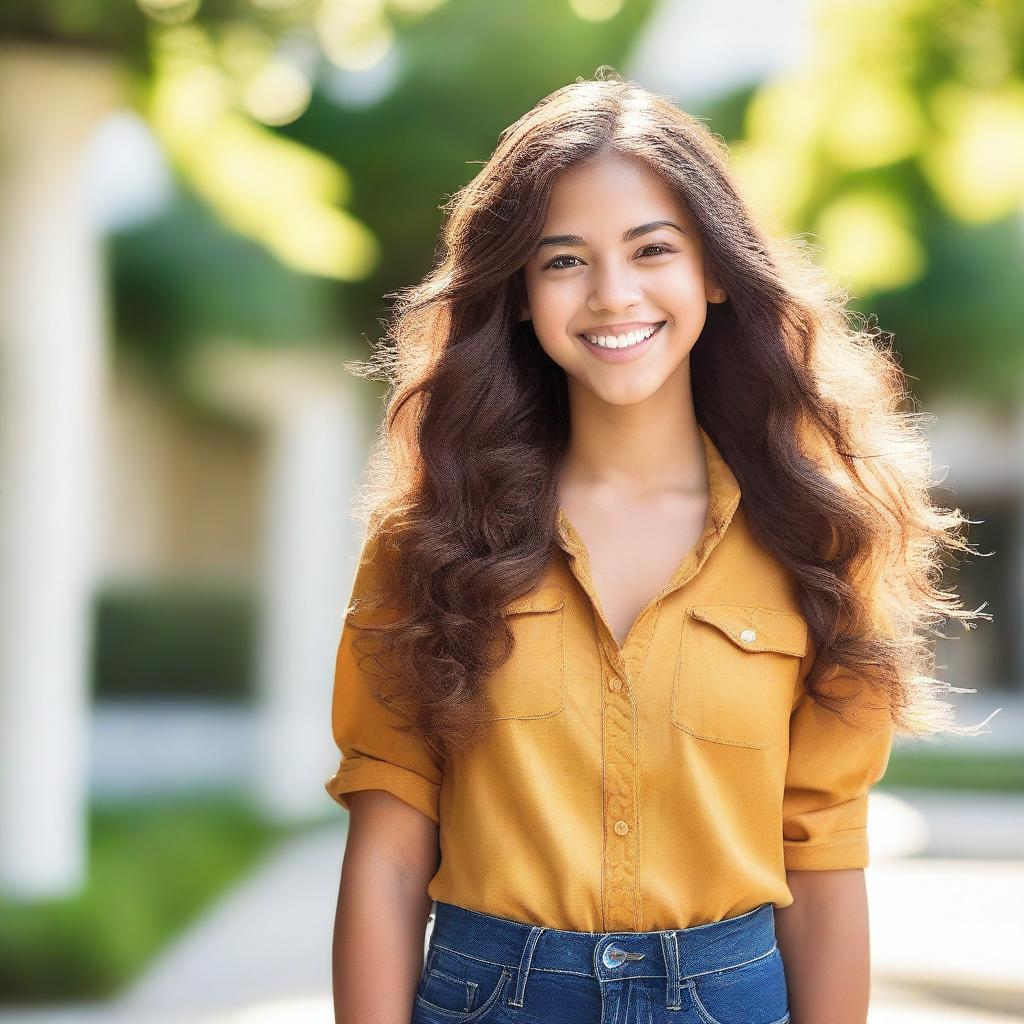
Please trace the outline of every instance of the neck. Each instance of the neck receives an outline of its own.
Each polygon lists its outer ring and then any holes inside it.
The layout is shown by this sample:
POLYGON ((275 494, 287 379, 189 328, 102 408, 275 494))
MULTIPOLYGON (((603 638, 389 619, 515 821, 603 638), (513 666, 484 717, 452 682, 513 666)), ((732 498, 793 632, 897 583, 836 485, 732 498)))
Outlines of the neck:
POLYGON ((562 489, 577 488, 599 489, 627 500, 661 496, 667 492, 700 494, 707 493, 707 472, 704 449, 694 409, 687 360, 685 373, 678 373, 651 397, 640 403, 624 406, 607 403, 569 378, 570 439, 560 475, 562 489))

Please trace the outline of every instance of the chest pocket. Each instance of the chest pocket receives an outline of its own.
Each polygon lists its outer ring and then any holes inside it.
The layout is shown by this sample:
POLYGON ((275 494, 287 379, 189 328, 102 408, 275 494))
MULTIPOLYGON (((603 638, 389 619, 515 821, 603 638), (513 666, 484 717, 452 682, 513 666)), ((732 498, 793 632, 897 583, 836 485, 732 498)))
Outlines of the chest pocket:
POLYGON ((753 605, 698 605, 689 610, 683 625, 671 696, 671 720, 678 728, 702 740, 765 750, 775 745, 787 726, 801 661, 807 650, 807 624, 802 615, 753 605))
POLYGON ((514 638, 514 647, 508 660, 487 678, 484 691, 487 719, 523 719, 547 717, 559 714, 565 706, 565 672, 564 593, 559 587, 541 586, 530 594, 508 603, 502 612, 514 638))

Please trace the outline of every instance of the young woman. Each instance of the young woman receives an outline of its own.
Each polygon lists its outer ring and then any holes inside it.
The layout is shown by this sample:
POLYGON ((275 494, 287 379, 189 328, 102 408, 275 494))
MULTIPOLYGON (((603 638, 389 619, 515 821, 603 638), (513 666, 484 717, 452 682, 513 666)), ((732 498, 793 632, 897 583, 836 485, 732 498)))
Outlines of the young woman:
POLYGON ((604 71, 552 93, 502 133, 491 160, 449 203, 435 269, 402 299, 375 363, 392 387, 360 515, 369 524, 338 649, 331 719, 342 759, 326 790, 351 812, 333 942, 336 1019, 344 1024, 650 1024, 667 1021, 713 1024, 864 1024, 868 1000, 867 791, 884 773, 894 735, 980 730, 951 724, 948 685, 930 677, 926 627, 938 619, 976 618, 938 579, 942 552, 967 549, 960 514, 929 502, 929 457, 895 362, 877 336, 848 324, 844 298, 795 244, 772 240, 756 225, 729 172, 727 149, 699 122, 660 97, 604 71))

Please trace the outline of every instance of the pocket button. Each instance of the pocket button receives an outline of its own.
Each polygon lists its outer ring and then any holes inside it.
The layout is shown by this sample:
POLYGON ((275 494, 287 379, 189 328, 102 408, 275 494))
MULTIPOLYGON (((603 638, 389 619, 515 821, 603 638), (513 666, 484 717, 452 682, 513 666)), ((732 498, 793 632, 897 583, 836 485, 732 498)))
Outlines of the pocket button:
POLYGON ((744 643, 750 644, 754 643, 757 638, 756 630, 749 628, 742 630, 740 637, 744 643))

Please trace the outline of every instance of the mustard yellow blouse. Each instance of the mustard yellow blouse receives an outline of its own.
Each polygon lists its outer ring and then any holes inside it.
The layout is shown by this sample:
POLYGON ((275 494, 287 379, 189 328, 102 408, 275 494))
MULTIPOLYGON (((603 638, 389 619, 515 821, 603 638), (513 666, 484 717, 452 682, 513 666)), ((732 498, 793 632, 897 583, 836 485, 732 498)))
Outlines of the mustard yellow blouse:
MULTIPOLYGON (((438 823, 441 863, 426 890, 429 898, 531 924, 589 932, 680 929, 742 914, 767 901, 781 908, 793 903, 785 870, 859 868, 868 865, 867 792, 886 770, 894 732, 887 715, 874 714, 870 729, 854 729, 807 697, 803 683, 815 655, 791 576, 750 534, 737 481, 710 438, 702 431, 710 485, 709 512, 703 536, 634 622, 621 650, 606 623, 591 581, 586 546, 562 510, 559 514, 558 545, 536 590, 505 607, 517 646, 509 661, 488 680, 489 733, 475 749, 440 765, 421 738, 393 729, 393 717, 371 698, 370 679, 356 668, 352 644, 356 627, 347 614, 336 655, 331 728, 343 759, 325 789, 343 807, 353 791, 383 788, 438 823)), ((355 597, 372 581, 372 561, 364 544, 352 591, 355 597)))

